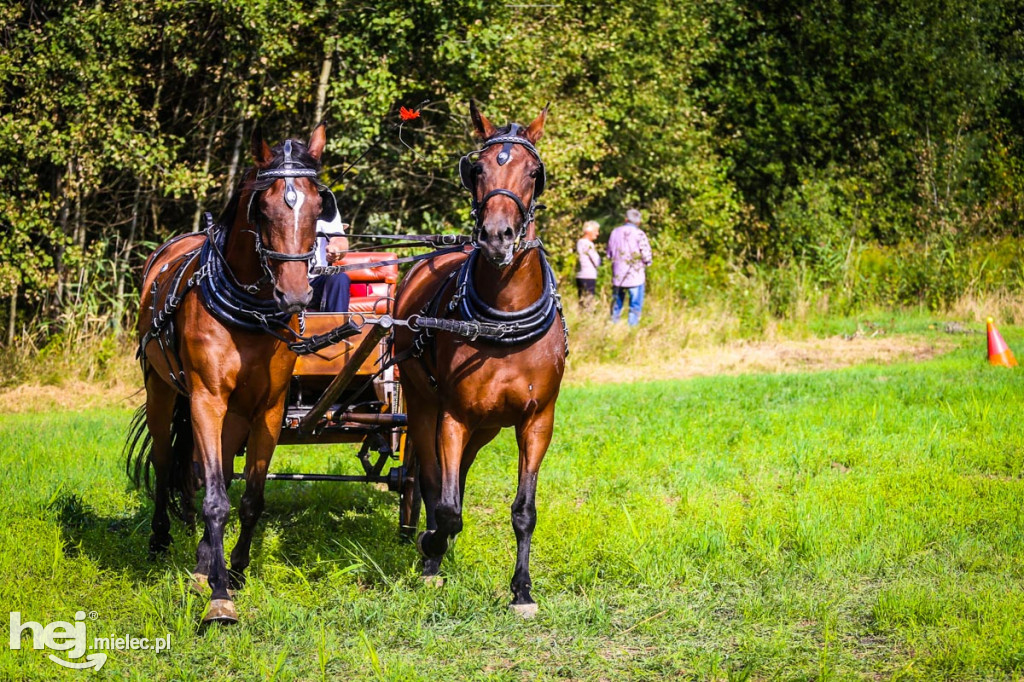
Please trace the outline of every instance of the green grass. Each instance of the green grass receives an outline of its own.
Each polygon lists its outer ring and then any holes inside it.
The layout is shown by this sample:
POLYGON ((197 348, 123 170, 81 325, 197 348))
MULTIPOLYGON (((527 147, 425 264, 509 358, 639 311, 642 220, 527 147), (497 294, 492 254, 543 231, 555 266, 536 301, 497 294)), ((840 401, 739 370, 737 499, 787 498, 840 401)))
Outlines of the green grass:
MULTIPOLYGON (((357 485, 271 483, 248 585, 238 598, 241 624, 199 630, 204 603, 187 588, 196 540, 177 525, 171 556, 155 563, 146 559, 150 503, 127 485, 119 451, 129 411, 0 416, 0 619, 18 609, 28 621, 70 620, 78 609, 98 612, 88 634, 172 635, 171 652, 113 652, 98 677, 138 679, 584 679, 1020 679, 1024 670, 1024 371, 989 367, 982 359, 984 337, 974 336, 963 349, 931 362, 808 374, 737 376, 648 384, 566 388, 560 401, 558 429, 541 475, 533 556, 534 593, 542 608, 536 621, 523 622, 507 611, 514 544, 508 508, 514 494, 514 442, 507 434, 483 451, 469 478, 465 531, 443 565, 447 583, 440 590, 420 584, 415 549, 395 542, 396 500, 392 494, 357 485)), ((19 652, 0 645, 0 679, 60 679, 93 674, 58 668, 26 641, 19 652)), ((325 447, 280 450, 278 470, 337 470, 348 468, 354 449, 325 447)), ((1024 348, 1021 334, 1003 329, 1012 347, 1024 348)))

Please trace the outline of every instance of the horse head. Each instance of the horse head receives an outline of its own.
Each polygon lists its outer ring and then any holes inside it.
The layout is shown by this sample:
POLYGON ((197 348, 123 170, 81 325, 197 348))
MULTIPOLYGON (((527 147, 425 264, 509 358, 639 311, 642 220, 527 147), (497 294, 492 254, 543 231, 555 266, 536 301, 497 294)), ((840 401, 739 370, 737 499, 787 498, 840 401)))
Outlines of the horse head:
POLYGON ((474 241, 488 262, 500 269, 511 264, 516 250, 533 226, 537 199, 543 191, 545 182, 545 168, 534 145, 541 138, 548 107, 544 109, 526 129, 514 123, 498 129, 477 109, 475 102, 470 101, 471 117, 476 133, 483 141, 482 148, 464 156, 460 163, 460 174, 463 185, 472 193, 475 220, 474 241))
POLYGON ((321 193, 325 188, 317 178, 321 165, 321 157, 326 141, 325 126, 321 124, 314 129, 307 144, 289 139, 272 148, 266 143, 259 127, 255 129, 252 138, 252 149, 255 165, 248 204, 249 208, 248 220, 255 235, 256 249, 263 269, 274 285, 273 298, 283 313, 297 313, 305 309, 313 295, 308 279, 308 266, 315 253, 316 223, 322 207, 321 193))

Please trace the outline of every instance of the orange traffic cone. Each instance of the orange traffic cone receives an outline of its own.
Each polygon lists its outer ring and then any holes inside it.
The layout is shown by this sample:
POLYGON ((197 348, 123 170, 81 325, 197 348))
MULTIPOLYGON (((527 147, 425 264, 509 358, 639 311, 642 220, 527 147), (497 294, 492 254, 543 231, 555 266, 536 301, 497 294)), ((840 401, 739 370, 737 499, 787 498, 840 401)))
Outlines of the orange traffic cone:
POLYGON ((988 355, 990 364, 1010 367, 1014 367, 1018 365, 1013 353, 1010 349, 993 323, 993 318, 989 317, 987 321, 988 355))

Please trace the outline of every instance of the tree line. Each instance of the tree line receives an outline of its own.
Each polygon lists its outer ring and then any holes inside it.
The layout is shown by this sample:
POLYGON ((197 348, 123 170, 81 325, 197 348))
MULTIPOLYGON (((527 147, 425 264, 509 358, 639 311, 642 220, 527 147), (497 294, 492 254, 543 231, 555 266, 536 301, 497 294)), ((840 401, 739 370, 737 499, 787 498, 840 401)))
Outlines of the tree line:
POLYGON ((583 219, 597 219, 609 230, 629 205, 643 208, 658 249, 692 267, 767 271, 800 263, 824 288, 887 271, 892 253, 918 254, 923 272, 893 302, 925 295, 935 304, 933 279, 952 275, 958 250, 985 240, 1020 237, 1024 197, 1024 0, 905 0, 890 2, 699 0, 509 3, 486 0, 390 0, 372 3, 283 0, 26 1, 0 4, 0 300, 8 302, 4 339, 27 333, 43 339, 75 325, 120 325, 130 313, 140 265, 157 242, 199 226, 202 211, 219 212, 248 162, 246 140, 258 123, 270 138, 305 137, 317 121, 327 121, 329 138, 324 174, 355 232, 462 231, 469 223, 469 203, 457 180, 457 159, 473 147, 466 105, 472 96, 491 119, 527 122, 552 102, 541 152, 549 173, 540 230, 563 275, 571 273, 570 246, 583 219), (418 110, 421 117, 401 124, 401 106, 418 110))

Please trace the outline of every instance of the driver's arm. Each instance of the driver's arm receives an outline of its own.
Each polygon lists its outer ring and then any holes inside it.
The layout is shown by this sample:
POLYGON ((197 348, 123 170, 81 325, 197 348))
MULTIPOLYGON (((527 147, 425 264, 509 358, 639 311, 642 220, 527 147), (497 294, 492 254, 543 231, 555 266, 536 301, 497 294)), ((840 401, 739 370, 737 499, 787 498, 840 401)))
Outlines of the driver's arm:
POLYGON ((331 236, 326 247, 328 264, 332 264, 342 259, 344 255, 348 250, 348 239, 344 236, 331 236))

